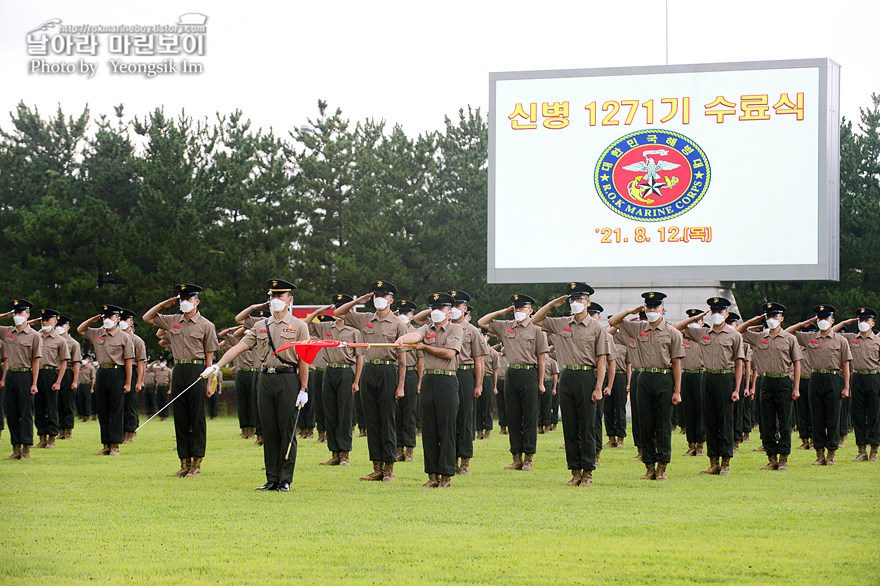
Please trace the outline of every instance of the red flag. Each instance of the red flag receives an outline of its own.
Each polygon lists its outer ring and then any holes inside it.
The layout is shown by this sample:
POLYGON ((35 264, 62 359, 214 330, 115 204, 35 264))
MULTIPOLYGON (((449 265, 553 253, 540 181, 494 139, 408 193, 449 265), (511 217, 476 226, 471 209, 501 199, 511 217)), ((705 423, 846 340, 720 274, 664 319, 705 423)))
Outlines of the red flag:
POLYGON ((342 341, 332 340, 306 340, 308 341, 289 342, 284 344, 275 351, 273 355, 277 354, 291 347, 295 347, 296 354, 303 360, 309 364, 312 364, 321 348, 328 347, 336 347, 341 345, 342 341))

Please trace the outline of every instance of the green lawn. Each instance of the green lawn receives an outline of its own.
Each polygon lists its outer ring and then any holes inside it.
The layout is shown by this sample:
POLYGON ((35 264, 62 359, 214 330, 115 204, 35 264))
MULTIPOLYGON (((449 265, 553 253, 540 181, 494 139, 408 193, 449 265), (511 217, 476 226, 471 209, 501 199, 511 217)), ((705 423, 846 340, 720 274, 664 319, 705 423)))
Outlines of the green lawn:
MULTIPOLYGON (((150 423, 118 458, 90 456, 98 446, 98 422, 78 423, 72 440, 59 441, 56 450, 34 450, 30 462, 0 461, 0 584, 71 583, 93 581, 168 583, 316 583, 342 581, 357 583, 481 583, 518 584, 587 583, 880 584, 880 464, 850 462, 856 451, 852 441, 839 455, 837 467, 811 467, 814 452, 795 451, 788 472, 760 472, 766 458, 751 451, 755 440, 733 460, 731 477, 699 476, 708 459, 679 457, 687 449, 683 436, 675 434, 668 482, 639 481, 644 466, 629 460, 635 449, 605 449, 593 488, 568 488, 561 429, 541 436, 533 473, 502 471, 509 460, 507 437, 495 434, 487 441, 476 441, 471 477, 456 477, 450 490, 424 490, 420 447, 415 463, 397 463, 395 483, 364 483, 356 479, 370 470, 364 438, 356 439, 351 468, 317 466, 329 456, 325 445, 302 441, 291 493, 256 493, 253 488, 263 483, 262 450, 239 438, 234 417, 209 421, 208 450, 199 479, 167 478, 177 467, 172 421, 150 423)), ((3 457, 10 451, 7 432, 3 433, 3 457)))

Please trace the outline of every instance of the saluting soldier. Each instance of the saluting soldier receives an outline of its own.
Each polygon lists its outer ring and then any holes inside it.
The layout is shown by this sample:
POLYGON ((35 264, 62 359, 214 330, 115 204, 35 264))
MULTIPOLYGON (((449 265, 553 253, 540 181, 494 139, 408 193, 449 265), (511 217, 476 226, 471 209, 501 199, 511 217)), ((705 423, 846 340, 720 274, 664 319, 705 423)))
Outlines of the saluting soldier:
MULTIPOLYGON (((703 445, 706 440, 705 428, 703 422, 702 401, 701 392, 703 369, 703 363, 701 345, 689 339, 684 339, 685 356, 682 360, 682 385, 681 418, 678 422, 685 431, 688 447, 683 456, 703 456, 703 445)), ((685 314, 689 317, 702 316, 704 312, 699 309, 688 309, 685 314)), ((703 327, 703 319, 699 317, 695 323, 699 327, 703 327)))
MULTIPOLYGON (((245 332, 252 327, 259 321, 268 317, 270 313, 266 307, 269 302, 261 302, 250 306, 241 311, 235 318, 236 323, 244 326, 245 332)), ((254 371, 252 381, 251 406, 251 410, 254 423, 251 436, 256 438, 252 446, 263 446, 262 431, 262 426, 260 418, 260 414, 257 403, 257 393, 256 391, 260 374, 259 368, 254 371)))
MULTIPOLYGON (((812 375, 812 369, 810 363, 810 357, 806 350, 805 346, 799 338, 798 341, 803 357, 801 364, 801 375, 800 394, 798 398, 795 402, 795 416, 797 421, 796 425, 798 432, 798 436, 802 443, 795 449, 802 450, 808 450, 813 449, 812 440, 813 435, 812 430, 812 416, 809 403, 809 382, 812 375)), ((817 331, 816 325, 809 325, 801 329, 801 332, 806 332, 817 331)), ((801 314, 802 321, 808 319, 808 313, 801 314)))
MULTIPOLYGON (((406 353, 406 373, 404 383, 404 396, 397 401, 396 421, 397 427, 397 461, 414 461, 414 450, 416 443, 416 424, 419 405, 419 375, 418 368, 419 352, 410 351, 406 353)), ((415 303, 409 300, 398 300, 396 304, 396 311, 398 319, 405 324, 408 333, 416 331, 412 324, 413 317, 417 307, 415 303)))
POLYGON ((674 325, 687 339, 700 345, 705 369, 702 377, 703 419, 706 431, 708 456, 710 461, 710 467, 700 473, 730 475, 730 461, 734 452, 734 403, 740 400, 740 387, 742 380, 744 354, 742 336, 727 326, 728 309, 730 301, 721 297, 714 297, 707 300, 710 309, 697 316, 692 316, 674 325), (702 327, 691 325, 700 318, 711 325, 702 327))
POLYGON ((815 317, 789 327, 786 331, 793 333, 802 344, 809 359, 812 370, 809 386, 810 407, 812 416, 813 443, 816 449, 817 459, 812 465, 835 465, 835 456, 839 441, 840 403, 842 398, 849 395, 850 372, 848 363, 853 359, 848 340, 832 330, 836 310, 832 305, 823 304, 814 307, 815 317), (819 330, 818 334, 797 331, 801 328, 815 322, 819 330))
POLYGON ((597 404, 602 398, 609 352, 608 333, 595 319, 589 317, 590 295, 595 291, 585 283, 573 282, 566 285, 567 293, 549 302, 539 309, 532 320, 532 324, 553 335, 556 342, 556 350, 562 369, 559 382, 560 401, 567 465, 573 476, 568 482, 569 486, 592 486, 592 474, 596 467, 597 441, 595 426, 597 404), (546 317, 551 308, 560 307, 568 301, 572 315, 556 318, 546 317))
POLYGON ((609 320, 610 325, 618 327, 623 334, 635 340, 643 369, 638 377, 637 388, 633 394, 638 394, 637 406, 641 428, 642 460, 646 467, 646 474, 641 478, 647 480, 667 480, 666 469, 671 457, 671 409, 681 401, 681 359, 685 355, 681 333, 663 319, 665 294, 658 292, 644 292, 642 296, 645 304, 629 310, 621 310, 609 320), (646 321, 624 321, 628 315, 638 314, 645 311, 646 321))
MULTIPOLYGON (((602 397, 596 403, 596 411, 594 425, 594 432, 596 439, 596 466, 601 465, 600 459, 600 455, 603 448, 602 441, 603 417, 604 416, 606 397, 610 396, 615 375, 617 361, 619 358, 611 336, 607 336, 608 353, 605 380, 599 381, 603 389, 602 397)), ((601 318, 601 313, 604 309, 601 305, 595 302, 591 301, 587 310, 590 317, 598 322, 601 318)), ((603 329, 607 334, 607 329, 603 325, 603 329)))
POLYGON ((56 331, 68 345, 70 359, 63 375, 59 395, 59 433, 57 439, 67 439, 72 437, 72 433, 75 423, 75 411, 76 395, 82 362, 82 357, 80 345, 69 333, 71 319, 63 315, 58 315, 55 327, 56 331))
POLYGON ((471 317, 469 304, 471 297, 465 291, 452 290, 448 293, 454 299, 450 314, 450 320, 462 327, 463 333, 460 350, 457 357, 458 361, 457 371, 459 400, 456 422, 456 461, 460 460, 456 472, 466 476, 470 474, 469 464, 473 456, 473 444, 475 435, 474 416, 475 403, 482 392, 482 381, 485 368, 484 359, 488 349, 478 328, 470 323, 471 317))
POLYGON ((508 436, 506 408, 504 397, 505 383, 509 362, 504 353, 503 344, 500 343, 493 347, 499 352, 498 363, 498 374, 494 393, 498 414, 499 434, 508 436))
POLYGON ((539 326, 532 323, 530 317, 535 300, 527 295, 514 293, 511 297, 512 306, 484 315, 479 321, 479 325, 488 329, 491 334, 502 341, 509 364, 504 388, 506 413, 508 421, 510 446, 513 462, 504 469, 531 471, 537 443, 537 425, 540 396, 545 392, 542 377, 549 346, 545 335, 539 326), (514 320, 500 320, 496 318, 514 311, 514 320))
POLYGON ((38 392, 38 381, 42 351, 42 338, 28 323, 32 304, 25 300, 16 299, 11 302, 12 310, 0 315, 0 319, 13 315, 14 326, 0 326, 0 333, 2 337, 4 364, 3 373, 4 393, 4 406, 13 452, 6 460, 26 460, 30 458, 30 449, 33 444, 34 410, 34 397, 38 392))
MULTIPOLYGON (((251 399, 248 392, 251 388, 253 370, 253 351, 245 351, 233 361, 235 368, 234 382, 235 388, 237 412, 240 429, 239 439, 250 439, 251 399)), ((245 328, 237 325, 225 328, 218 333, 219 346, 224 352, 235 346, 244 336, 245 328)))
POLYGON ((612 328, 608 327, 607 331, 609 340, 615 352, 615 371, 610 395, 605 401, 604 412, 606 433, 610 439, 604 446, 613 448, 624 447, 624 439, 627 435, 626 428, 627 424, 626 415, 627 388, 631 367, 628 347, 624 344, 619 343, 612 334, 612 328))
POLYGON ((119 327, 132 338, 134 346, 136 371, 134 389, 125 396, 124 437, 122 444, 131 444, 136 434, 136 430, 139 426, 140 393, 144 385, 144 378, 146 374, 147 355, 145 341, 135 333, 136 325, 134 319, 135 313, 128 309, 123 309, 120 315, 119 327))
POLYGON ((762 470, 787 470, 787 463, 791 450, 791 438, 794 402, 799 396, 801 362, 803 355, 795 336, 781 329, 786 309, 781 303, 769 302, 763 305, 764 313, 741 324, 737 329, 747 344, 753 348, 754 362, 762 395, 760 405, 760 415, 767 433, 762 440, 768 463, 762 470), (765 319, 768 329, 761 332, 750 331, 749 327, 765 319))
MULTIPOLYGON (((364 362, 364 347, 329 347, 324 349, 326 362, 321 391, 326 431, 327 447, 331 454, 331 458, 320 465, 349 466, 349 457, 353 447, 351 422, 353 406, 353 396, 359 392, 360 379, 364 362)), ((333 296, 333 303, 315 311, 305 320, 311 334, 322 340, 331 340, 350 343, 363 343, 363 336, 359 330, 345 324, 344 319, 324 314, 328 311, 353 300, 352 296, 342 293, 338 293, 333 296), (318 314, 329 320, 317 322, 313 321, 318 314)))
POLYGON ((134 346, 132 339, 120 329, 118 325, 122 309, 114 305, 104 305, 101 309, 101 313, 86 320, 78 326, 77 331, 92 344, 99 364, 94 387, 96 408, 101 431, 101 442, 104 448, 92 454, 115 456, 119 455, 119 446, 124 437, 124 395, 130 392, 133 380, 134 346), (102 327, 92 329, 89 325, 102 319, 102 327))
POLYGON ((40 373, 38 379, 38 393, 34 396, 35 412, 35 421, 40 441, 35 448, 55 448, 55 441, 60 429, 59 410, 59 394, 70 356, 69 348, 66 342, 55 330, 56 323, 59 313, 51 309, 44 308, 40 310, 42 347, 42 356, 40 362, 40 373))
POLYGON ((208 377, 249 349, 254 349, 256 357, 261 366, 261 373, 257 384, 258 402, 263 428, 263 443, 267 482, 255 490, 289 492, 295 467, 297 448, 295 424, 296 411, 308 402, 308 364, 296 354, 295 346, 280 350, 287 343, 309 340, 308 328, 305 323, 292 315, 290 311, 295 285, 282 279, 272 279, 267 282, 271 316, 255 323, 246 333, 243 339, 224 354, 216 364, 206 369, 201 376, 208 377), (284 458, 290 444, 290 458, 284 458))
POLYGON ((500 353, 489 345, 488 329, 480 328, 487 350, 487 354, 484 359, 484 374, 482 383, 482 393, 477 400, 476 411, 476 419, 477 439, 490 439, 493 422, 493 400, 497 392, 497 384, 500 367, 500 353))
POLYGON ((422 440, 426 473, 429 479, 422 487, 429 488, 446 488, 451 486, 451 478, 455 475, 456 453, 456 422, 459 411, 459 380, 456 373, 458 357, 463 341, 464 331, 461 325, 451 321, 450 316, 454 300, 450 294, 437 292, 429 296, 427 303, 431 309, 430 319, 431 323, 423 326, 415 332, 406 333, 397 339, 398 345, 417 343, 416 350, 423 352, 424 370, 421 382, 422 440))
POLYGON ((180 470, 170 475, 177 477, 200 477, 202 463, 206 449, 206 409, 207 387, 206 380, 199 378, 205 366, 213 364, 213 353, 219 349, 215 326, 199 312, 201 287, 193 284, 180 284, 175 287, 176 295, 157 304, 143 315, 144 321, 164 330, 175 362, 172 374, 170 393, 174 398, 192 384, 196 383, 185 395, 174 403, 174 421, 177 451, 181 466, 180 470), (179 303, 180 312, 172 315, 158 314, 161 309, 170 307, 179 303))
POLYGON ((844 321, 832 328, 837 331, 849 323, 858 322, 859 333, 855 334, 846 333, 842 334, 849 342, 853 358, 851 384, 852 419, 858 448, 858 453, 852 462, 878 461, 878 447, 880 447, 880 338, 873 331, 876 315, 876 310, 864 307, 859 309, 857 317, 844 321), (871 445, 870 456, 867 452, 867 445, 871 445))
MULTIPOLYGON (((360 478, 366 481, 394 481, 393 467, 396 460, 396 400, 404 396, 404 386, 406 370, 406 350, 386 347, 369 347, 366 352, 360 391, 366 425, 369 456, 373 464, 373 472, 360 478)), ((390 307, 397 292, 396 286, 388 281, 379 280, 372 283, 370 292, 335 309, 334 314, 345 319, 345 324, 360 330, 367 343, 392 343, 406 333, 406 326, 391 312, 390 307), (377 312, 351 312, 353 306, 365 303, 372 299, 377 312)))

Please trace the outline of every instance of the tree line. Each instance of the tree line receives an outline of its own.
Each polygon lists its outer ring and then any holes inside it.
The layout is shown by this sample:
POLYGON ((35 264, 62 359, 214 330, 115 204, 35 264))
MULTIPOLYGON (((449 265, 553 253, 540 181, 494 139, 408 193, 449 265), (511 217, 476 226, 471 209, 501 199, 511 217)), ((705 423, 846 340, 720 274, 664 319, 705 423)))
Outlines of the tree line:
MULTIPOLYGON (((399 297, 420 299, 434 290, 456 287, 474 294, 477 313, 505 306, 510 293, 522 289, 543 303, 558 294, 559 284, 491 285, 486 283, 488 125, 480 109, 461 109, 456 120, 446 118, 442 130, 409 137, 402 127, 374 119, 352 122, 320 100, 315 118, 282 136, 253 125, 241 111, 200 120, 181 112, 171 116, 160 107, 143 116, 128 116, 121 105, 94 118, 87 108, 74 117, 59 109, 48 117, 20 102, 8 127, 0 127, 0 289, 5 297, 22 297, 66 313, 76 321, 96 313, 98 305, 109 302, 141 312, 171 295, 173 284, 192 281, 206 288, 202 296, 206 315, 220 326, 229 324, 240 309, 263 299, 264 279, 275 276, 299 283, 295 303, 325 303, 333 292, 363 293, 374 278, 390 279, 399 286, 399 297)), ((744 315, 756 314, 763 299, 781 300, 798 313, 818 302, 834 303, 848 314, 864 303, 880 309, 880 118, 880 96, 875 94, 856 126, 844 119, 841 128, 840 282, 738 282, 734 291, 744 315)), ((744 220, 783 224, 785 215, 739 209, 744 220)), ((158 349, 151 328, 144 323, 139 332, 155 353, 158 349)))

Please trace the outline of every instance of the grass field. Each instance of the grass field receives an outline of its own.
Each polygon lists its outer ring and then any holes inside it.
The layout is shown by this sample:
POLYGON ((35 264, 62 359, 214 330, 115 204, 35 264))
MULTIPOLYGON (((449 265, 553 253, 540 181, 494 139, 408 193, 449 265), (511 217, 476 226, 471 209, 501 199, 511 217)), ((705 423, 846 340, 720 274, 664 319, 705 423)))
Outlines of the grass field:
MULTIPOLYGON (((167 478, 177 467, 172 421, 150 423, 118 458, 89 456, 98 446, 98 422, 78 423, 72 440, 59 441, 56 450, 34 450, 30 462, 0 462, 0 584, 66 584, 93 581, 179 584, 204 583, 487 583, 510 584, 585 583, 879 584, 880 572, 880 465, 850 462, 856 451, 852 441, 840 454, 837 467, 811 467, 814 452, 795 451, 788 472, 760 472, 766 458, 752 451, 754 440, 733 460, 731 477, 699 476, 708 459, 680 457, 687 447, 683 437, 675 433, 668 482, 639 481, 644 466, 629 460, 635 449, 605 449, 593 488, 568 488, 561 429, 541 436, 533 473, 502 471, 509 460, 507 437, 494 433, 489 441, 476 441, 471 477, 455 477, 451 490, 425 490, 420 447, 414 463, 396 464, 394 484, 358 482, 357 477, 370 471, 365 438, 356 439, 351 468, 317 466, 329 455, 325 445, 302 440, 292 490, 288 493, 256 493, 253 488, 263 483, 262 450, 238 438, 237 420, 230 417, 208 422, 208 450, 199 479, 167 478)), ((7 434, 3 434, 3 457, 9 449, 7 434)))

